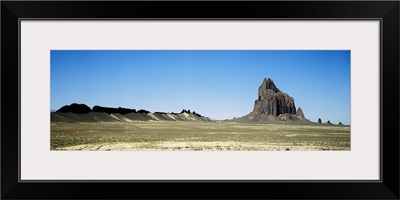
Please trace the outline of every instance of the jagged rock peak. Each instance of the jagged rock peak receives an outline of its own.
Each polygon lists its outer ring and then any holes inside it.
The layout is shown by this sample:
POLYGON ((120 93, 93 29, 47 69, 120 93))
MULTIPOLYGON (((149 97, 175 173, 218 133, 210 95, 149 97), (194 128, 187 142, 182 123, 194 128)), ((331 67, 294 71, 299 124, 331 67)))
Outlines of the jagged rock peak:
POLYGON ((266 77, 258 90, 258 98, 255 102, 254 108, 252 114, 256 116, 267 115, 280 116, 278 115, 288 113, 291 114, 296 114, 296 108, 294 103, 294 99, 285 93, 281 92, 270 78, 266 79, 266 77))
POLYGON ((304 113, 303 112, 301 108, 299 106, 298 109, 295 115, 296 115, 297 118, 301 119, 305 119, 304 113))
POLYGON ((261 84, 258 88, 258 98, 254 102, 254 106, 253 111, 246 115, 242 117, 232 119, 232 121, 243 122, 270 123, 283 123, 297 121, 301 121, 301 123, 309 123, 310 121, 306 119, 304 113, 301 108, 297 109, 294 102, 294 98, 280 90, 270 78, 264 78, 261 84))
POLYGON ((263 95, 267 90, 271 90, 275 92, 275 93, 280 92, 280 91, 271 79, 269 77, 268 79, 264 78, 263 82, 259 88, 258 94, 260 95, 258 96, 263 96, 263 95))

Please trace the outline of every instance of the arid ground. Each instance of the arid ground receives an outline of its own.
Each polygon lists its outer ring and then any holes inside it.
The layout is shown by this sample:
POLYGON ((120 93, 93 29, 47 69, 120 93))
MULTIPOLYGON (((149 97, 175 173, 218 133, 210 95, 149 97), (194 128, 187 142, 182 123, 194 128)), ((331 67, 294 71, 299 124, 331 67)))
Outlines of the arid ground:
POLYGON ((256 150, 279 151, 291 150, 291 151, 320 150, 350 150, 350 126, 301 125, 279 124, 257 124, 226 122, 200 122, 178 121, 134 121, 132 122, 89 122, 85 123, 81 122, 69 123, 61 122, 51 123, 51 150, 98 150, 102 151, 115 150, 232 150, 256 150))

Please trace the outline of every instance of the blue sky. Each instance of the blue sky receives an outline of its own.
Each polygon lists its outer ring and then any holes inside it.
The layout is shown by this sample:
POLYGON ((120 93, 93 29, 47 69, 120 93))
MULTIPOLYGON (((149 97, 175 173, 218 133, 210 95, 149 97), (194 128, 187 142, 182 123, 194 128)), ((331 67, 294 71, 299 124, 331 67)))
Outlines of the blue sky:
POLYGON ((301 107, 306 117, 312 121, 317 121, 320 117, 324 123, 329 120, 333 123, 341 122, 345 124, 350 124, 350 51, 334 51, 282 50, 276 51, 266 50, 121 50, 51 50, 51 110, 56 110, 65 105, 73 103, 83 103, 91 107, 97 105, 111 107, 122 107, 164 112, 179 112, 183 109, 189 109, 214 119, 229 119, 246 115, 252 111, 259 87, 264 78, 271 78, 279 89, 293 97, 295 101, 296 108, 301 107))

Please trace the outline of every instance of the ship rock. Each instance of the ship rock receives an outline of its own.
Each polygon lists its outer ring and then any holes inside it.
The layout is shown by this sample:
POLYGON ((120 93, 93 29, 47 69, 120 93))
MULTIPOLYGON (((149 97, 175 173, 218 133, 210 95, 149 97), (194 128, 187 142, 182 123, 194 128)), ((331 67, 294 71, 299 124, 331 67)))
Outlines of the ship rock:
POLYGON ((296 109, 295 102, 294 98, 280 90, 270 78, 266 79, 266 77, 261 84, 258 89, 258 97, 255 101, 253 110, 247 115, 239 118, 235 118, 231 121, 244 122, 289 122, 300 121, 306 122, 310 121, 306 119, 303 112, 301 108, 296 109))

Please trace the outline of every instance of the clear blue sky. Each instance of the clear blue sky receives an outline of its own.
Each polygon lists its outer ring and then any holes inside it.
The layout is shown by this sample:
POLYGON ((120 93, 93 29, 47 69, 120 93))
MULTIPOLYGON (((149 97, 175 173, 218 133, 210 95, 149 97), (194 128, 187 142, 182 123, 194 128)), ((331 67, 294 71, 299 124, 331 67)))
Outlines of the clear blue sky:
POLYGON ((276 51, 264 50, 122 50, 51 50, 51 110, 56 110, 65 105, 73 103, 83 103, 91 107, 95 105, 111 107, 122 107, 164 112, 179 112, 183 109, 189 109, 214 119, 229 119, 246 115, 252 111, 259 87, 264 78, 271 78, 279 89, 293 97, 295 101, 296 108, 301 107, 306 117, 312 121, 317 121, 320 117, 324 123, 329 120, 333 123, 341 122, 345 124, 350 124, 350 51, 328 51, 282 50, 276 51))

